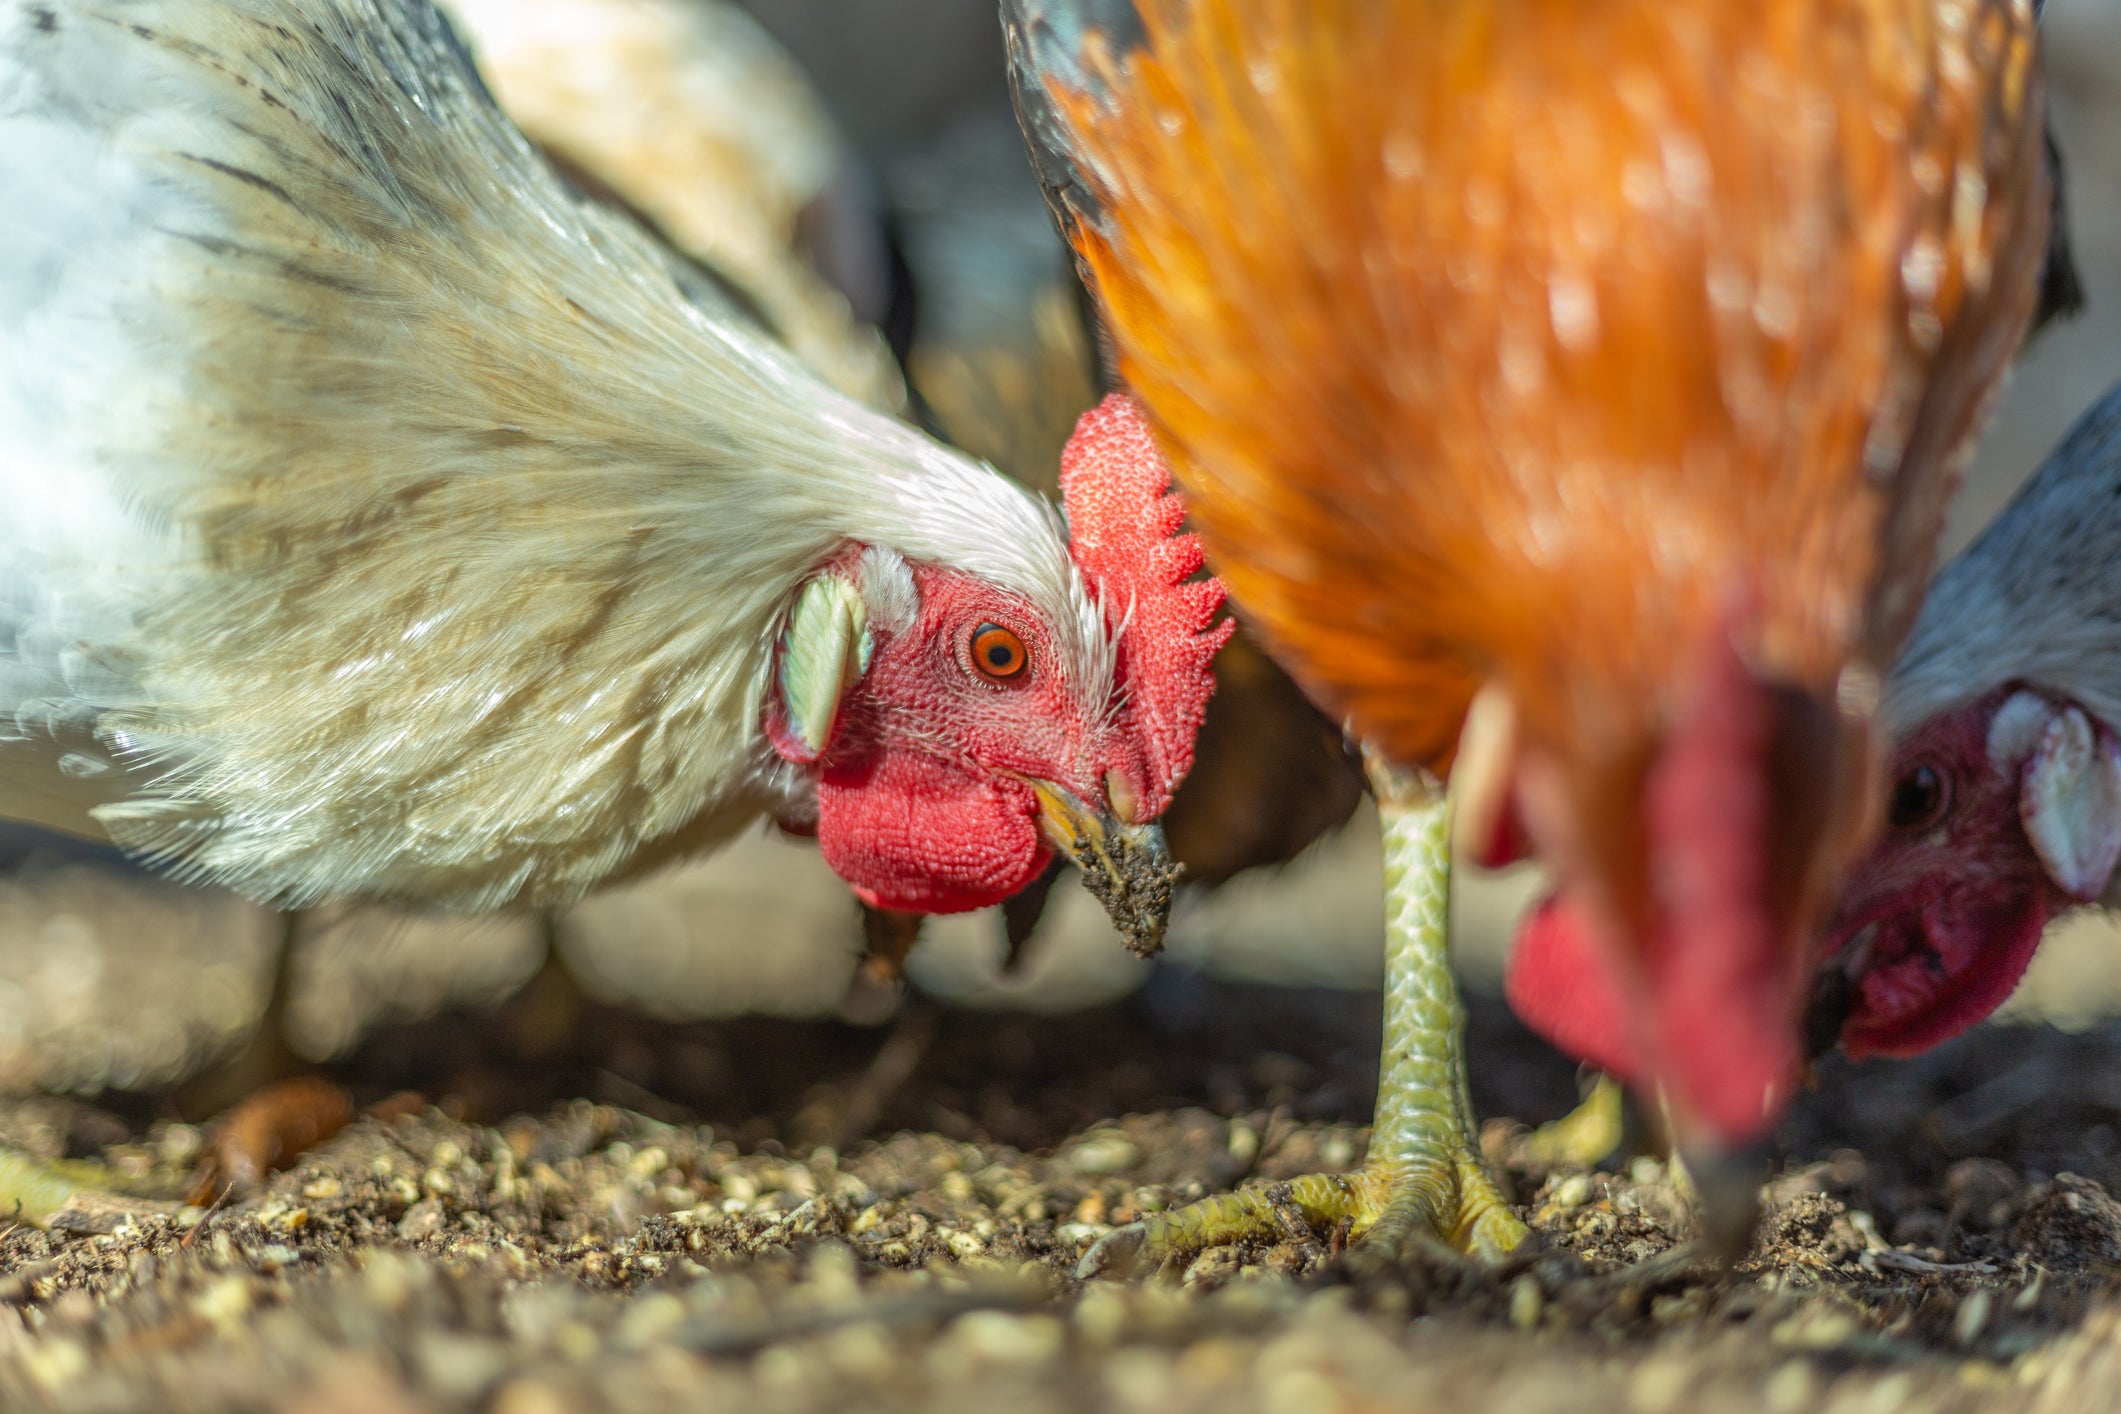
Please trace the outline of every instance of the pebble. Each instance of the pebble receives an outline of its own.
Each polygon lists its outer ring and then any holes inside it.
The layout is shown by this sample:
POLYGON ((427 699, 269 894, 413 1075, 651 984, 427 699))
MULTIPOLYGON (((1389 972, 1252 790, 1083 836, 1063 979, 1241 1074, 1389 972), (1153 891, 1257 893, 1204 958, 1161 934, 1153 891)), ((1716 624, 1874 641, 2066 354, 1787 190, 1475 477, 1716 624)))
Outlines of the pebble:
POLYGON ((1853 1318, 1842 1312, 1804 1312, 1779 1322, 1771 1331, 1771 1338, 1776 1345, 1829 1352, 1845 1345, 1857 1334, 1857 1324, 1853 1318))
POLYGON ((1582 1207, 1590 1201, 1593 1193, 1592 1180, 1588 1174, 1576 1173, 1563 1178, 1552 1190, 1549 1201, 1558 1209, 1573 1209, 1582 1207))
POLYGON ((567 1321, 554 1331, 554 1345, 563 1358, 573 1363, 585 1364, 597 1357, 600 1345, 598 1331, 582 1321, 567 1321))
POLYGON ((46 1336, 31 1347, 22 1358, 23 1368, 33 1382, 48 1390, 57 1390, 76 1383, 89 1369, 89 1357, 86 1349, 74 1341, 54 1336, 46 1336))
POLYGON ((1132 1347, 1114 1352, 1103 1364, 1104 1385, 1116 1398, 1111 1402, 1134 1409, 1151 1410, 1166 1408, 1172 1404, 1174 1378, 1173 1363, 1164 1353, 1138 1347, 1132 1347))
POLYGON ((1953 1318, 1953 1337, 1962 1347, 1971 1346, 1987 1327, 1993 1307, 1993 1295, 1986 1289, 1977 1288, 1968 1294, 1961 1302, 1953 1318))
POLYGON ((230 1275, 215 1280, 199 1293, 193 1304, 193 1309, 208 1321, 226 1330, 240 1325, 251 1309, 253 1284, 248 1275, 230 1275))
POLYGON ((1663 1414, 1682 1407, 1691 1377, 1688 1365, 1671 1358, 1652 1357, 1639 1365, 1628 1382, 1628 1396, 1631 1406, 1640 1414, 1663 1414))
POLYGON ((630 1304, 615 1329, 614 1338, 619 1345, 634 1350, 644 1349, 656 1343, 683 1323, 687 1317, 687 1308, 680 1298, 667 1292, 657 1292, 637 1298, 630 1304))
POLYGON ((1023 1316, 994 1312, 973 1312, 958 1319, 944 1336, 944 1346, 964 1358, 1004 1365, 1025 1365, 1045 1363, 1059 1356, 1066 1346, 1066 1327, 1058 1318, 1043 1315, 1023 1316))
POLYGON ((162 1130, 158 1145, 160 1160, 170 1168, 180 1169, 189 1167, 203 1148, 203 1135, 199 1128, 190 1124, 171 1123, 162 1130))
POLYGON ((424 1381, 447 1398, 472 1401, 507 1373, 511 1359, 509 1348, 500 1342, 440 1331, 426 1331, 414 1338, 414 1361, 424 1381))
POLYGON ((1517 1329, 1529 1331, 1537 1327, 1544 1309, 1545 1299, 1544 1293, 1537 1279, 1529 1273, 1523 1273, 1512 1282, 1510 1298, 1510 1321, 1517 1329))
POLYGON ((877 1323, 863 1322, 841 1329, 825 1342, 825 1354, 838 1374, 882 1387, 894 1379, 901 1352, 890 1333, 877 1323))
POLYGON ((547 1386, 528 1379, 518 1378, 504 1385, 495 1393, 490 1405, 491 1414, 569 1414, 571 1402, 547 1386))
POLYGON ((1106 1133, 1089 1136, 1066 1156, 1067 1165, 1076 1172, 1086 1176, 1109 1176, 1131 1169, 1140 1162, 1141 1152, 1138 1146, 1122 1135, 1106 1133))
POLYGON ((1763 1399, 1776 1414, 1797 1414, 1813 1405, 1817 1397, 1817 1380, 1808 1361, 1801 1359, 1791 1359, 1777 1367, 1763 1384, 1763 1399))
POLYGON ((1093 1346, 1108 1347, 1119 1344, 1130 1326, 1129 1302, 1123 1288, 1100 1283, 1086 1286, 1071 1315, 1071 1321, 1084 1340, 1093 1346))
POLYGON ((397 1226, 399 1236, 408 1241, 417 1241, 440 1232, 445 1224, 444 1210, 438 1199, 428 1198, 413 1204, 402 1216, 397 1226))
POLYGON ((252 1256, 257 1272, 269 1275, 301 1262, 301 1254, 294 1249, 280 1244, 271 1244, 258 1249, 252 1256))

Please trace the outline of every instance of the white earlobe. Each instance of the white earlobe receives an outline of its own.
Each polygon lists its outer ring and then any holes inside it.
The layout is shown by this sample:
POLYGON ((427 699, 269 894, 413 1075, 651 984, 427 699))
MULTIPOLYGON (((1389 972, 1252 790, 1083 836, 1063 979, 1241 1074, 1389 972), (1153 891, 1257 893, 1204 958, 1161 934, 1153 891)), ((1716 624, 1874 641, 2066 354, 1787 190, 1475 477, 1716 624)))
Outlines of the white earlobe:
POLYGON ((2089 903, 2103 895, 2121 857, 2121 743, 2073 705, 2052 716, 2027 760, 2021 786, 2020 811, 2026 834, 2054 884, 2075 898, 2089 903))
POLYGON ((844 696, 868 668, 873 648, 868 611, 858 587, 838 573, 828 572, 817 576, 804 587, 784 633, 779 656, 778 683, 789 735, 806 760, 816 760, 828 747, 844 696))

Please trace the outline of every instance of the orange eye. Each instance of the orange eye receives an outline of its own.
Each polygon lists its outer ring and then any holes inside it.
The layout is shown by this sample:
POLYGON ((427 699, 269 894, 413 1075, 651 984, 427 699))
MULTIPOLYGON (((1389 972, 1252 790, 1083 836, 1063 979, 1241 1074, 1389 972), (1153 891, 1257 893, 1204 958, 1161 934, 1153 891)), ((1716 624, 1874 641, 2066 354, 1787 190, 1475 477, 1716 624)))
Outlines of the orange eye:
POLYGON ((975 667, 983 676, 996 681, 1007 681, 1021 675, 1027 663, 1027 652, 1021 638, 1011 630, 991 622, 985 622, 974 629, 971 641, 971 654, 975 667))

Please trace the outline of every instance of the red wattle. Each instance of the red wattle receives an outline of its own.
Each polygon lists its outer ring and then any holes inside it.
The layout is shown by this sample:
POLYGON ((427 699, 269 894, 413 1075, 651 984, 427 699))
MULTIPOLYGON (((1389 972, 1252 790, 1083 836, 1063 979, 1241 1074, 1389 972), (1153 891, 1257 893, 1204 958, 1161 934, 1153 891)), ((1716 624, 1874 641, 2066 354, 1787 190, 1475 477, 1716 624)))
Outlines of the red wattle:
POLYGON ((1872 962, 1860 980, 1857 1004, 1841 1034, 1841 1045, 1852 1058, 1914 1055, 1940 1044, 1985 1019, 2011 995, 2035 956, 2046 925, 2053 915, 2049 888, 2032 886, 1978 899, 1939 898, 1926 910, 1881 924, 1890 930, 1871 945, 1872 962))
POLYGON ((1620 989, 1579 917, 1556 897, 1543 900, 1522 924, 1505 973, 1505 996, 1514 1011, 1531 1029, 1570 1056, 1629 1081, 1641 1079, 1646 1069, 1631 1039, 1620 989))
POLYGON ((1005 779, 972 777, 915 752, 894 752, 829 767, 819 778, 818 840, 827 864, 872 906, 906 912, 946 913, 967 911, 1003 902, 1043 871, 1052 857, 1035 824, 1036 801, 1029 788, 1005 779), (906 869, 907 859, 922 860, 921 870, 906 869))

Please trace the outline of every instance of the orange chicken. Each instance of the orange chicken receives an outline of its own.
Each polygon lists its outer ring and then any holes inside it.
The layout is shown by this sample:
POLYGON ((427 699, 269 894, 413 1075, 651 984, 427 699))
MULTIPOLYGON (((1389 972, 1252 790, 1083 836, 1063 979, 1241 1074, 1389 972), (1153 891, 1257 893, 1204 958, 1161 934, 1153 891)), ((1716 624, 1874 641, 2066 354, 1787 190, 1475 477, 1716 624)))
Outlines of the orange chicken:
MULTIPOLYGON (((1486 863, 1534 852, 1553 869, 1558 891, 1535 926, 1581 936, 1626 1003, 1626 1022, 1684 1145, 1703 1156, 1737 1152, 1773 1125, 1798 1051, 1808 938, 1876 814, 1878 684, 1919 603, 1949 493, 2032 309, 2049 230, 2041 86, 2029 0, 1759 0, 1745 4, 1531 0, 1003 0, 1020 116, 1049 194, 1233 600, 1303 687, 1369 744, 1387 826, 1387 1035, 1376 1125, 1364 1169, 1296 1184, 1294 1198, 1319 1225, 1347 1222, 1374 1248, 1426 1237, 1493 1254, 1524 1236, 1473 1148, 1444 932, 1450 844, 1486 863)), ((1096 1268, 1145 1249, 1165 1258, 1275 1222, 1262 1196, 1239 1192, 1115 1234, 1085 1262, 1096 1268)))

